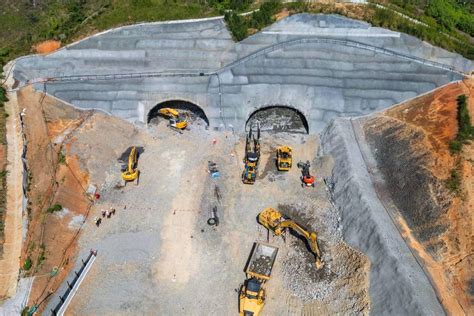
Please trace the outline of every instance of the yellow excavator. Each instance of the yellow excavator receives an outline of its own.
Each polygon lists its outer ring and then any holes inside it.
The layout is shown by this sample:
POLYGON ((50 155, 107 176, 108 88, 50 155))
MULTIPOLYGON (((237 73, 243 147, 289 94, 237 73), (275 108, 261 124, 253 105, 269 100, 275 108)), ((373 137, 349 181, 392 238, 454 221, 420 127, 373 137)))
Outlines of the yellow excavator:
POLYGON ((128 164, 122 168, 122 172, 121 174, 123 179, 125 183, 135 181, 136 179, 136 184, 138 185, 139 174, 140 172, 137 167, 138 161, 138 153, 137 149, 134 145, 130 151, 128 158, 128 164))
POLYGON ((288 171, 291 169, 292 165, 292 148, 288 146, 281 146, 277 148, 277 167, 279 171, 288 171))
POLYGON ((171 108, 163 108, 159 110, 159 114, 169 119, 170 126, 174 128, 182 130, 187 128, 187 118, 184 114, 179 112, 175 109, 171 108))
POLYGON ((278 211, 272 208, 266 208, 258 215, 258 219, 259 223, 268 229, 272 231, 277 236, 281 235, 285 229, 289 228, 300 235, 304 237, 307 241, 315 257, 316 268, 319 269, 323 266, 321 259, 321 255, 317 241, 317 234, 314 232, 309 232, 301 226, 289 218, 284 216, 278 211))

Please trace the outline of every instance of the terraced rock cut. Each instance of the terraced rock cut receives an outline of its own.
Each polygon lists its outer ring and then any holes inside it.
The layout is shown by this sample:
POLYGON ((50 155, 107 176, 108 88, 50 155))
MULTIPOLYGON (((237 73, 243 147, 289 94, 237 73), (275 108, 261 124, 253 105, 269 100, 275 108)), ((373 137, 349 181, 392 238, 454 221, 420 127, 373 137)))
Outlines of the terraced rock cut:
POLYGON ((13 75, 21 85, 34 83, 35 87, 83 109, 99 109, 130 121, 147 123, 150 113, 158 103, 173 100, 183 100, 198 105, 208 119, 210 127, 243 131, 248 120, 258 109, 279 105, 294 109, 303 115, 310 133, 320 132, 333 117, 363 115, 383 109, 453 81, 463 79, 463 72, 472 71, 472 62, 460 56, 422 42, 410 36, 371 26, 366 23, 332 15, 315 15, 301 14, 289 17, 238 43, 234 43, 221 18, 180 22, 150 23, 117 28, 85 39, 46 56, 30 56, 17 61, 13 75))

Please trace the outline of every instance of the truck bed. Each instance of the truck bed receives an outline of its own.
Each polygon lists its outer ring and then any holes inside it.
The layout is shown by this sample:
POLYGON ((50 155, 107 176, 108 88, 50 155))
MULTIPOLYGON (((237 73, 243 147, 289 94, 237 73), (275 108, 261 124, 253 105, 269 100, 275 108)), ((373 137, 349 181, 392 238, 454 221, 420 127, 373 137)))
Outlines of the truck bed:
POLYGON ((271 274, 276 257, 278 250, 278 248, 268 244, 264 243, 256 242, 253 249, 249 262, 247 266, 246 272, 249 276, 258 278, 266 280, 270 279, 271 274))

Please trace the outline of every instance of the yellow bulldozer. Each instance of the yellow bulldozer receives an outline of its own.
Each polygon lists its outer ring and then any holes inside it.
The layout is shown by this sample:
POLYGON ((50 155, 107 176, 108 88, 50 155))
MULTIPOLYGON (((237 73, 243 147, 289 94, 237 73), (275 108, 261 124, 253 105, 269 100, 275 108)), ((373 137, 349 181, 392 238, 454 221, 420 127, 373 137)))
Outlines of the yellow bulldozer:
POLYGON ((159 110, 159 114, 169 119, 169 123, 171 127, 181 130, 186 129, 187 125, 187 118, 185 114, 181 113, 175 109, 171 108, 163 108, 159 110))
POLYGON ((317 234, 314 232, 310 232, 295 222, 291 219, 283 215, 278 211, 272 208, 265 208, 258 216, 258 222, 265 227, 273 232, 277 236, 281 235, 288 227, 306 239, 312 252, 315 256, 315 260, 316 268, 319 269, 323 266, 321 259, 321 255, 319 247, 317 241, 317 234))
POLYGON ((291 169, 292 165, 292 148, 288 146, 281 146, 277 148, 277 167, 279 171, 288 171, 291 169))
POLYGON ((135 180, 137 185, 138 185, 139 177, 140 172, 137 167, 139 154, 136 147, 132 146, 130 152, 128 156, 128 164, 124 166, 123 166, 121 174, 123 180, 124 180, 126 186, 127 181, 128 182, 135 182, 135 180))

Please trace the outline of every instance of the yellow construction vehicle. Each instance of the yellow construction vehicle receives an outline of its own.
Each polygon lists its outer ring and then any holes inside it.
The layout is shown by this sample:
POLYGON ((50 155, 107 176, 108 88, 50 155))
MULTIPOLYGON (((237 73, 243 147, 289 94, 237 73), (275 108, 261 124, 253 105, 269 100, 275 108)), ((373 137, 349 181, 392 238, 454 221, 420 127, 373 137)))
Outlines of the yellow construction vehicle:
POLYGON ((272 231, 277 236, 281 235, 285 229, 290 228, 295 232, 304 237, 307 241, 311 250, 315 256, 315 260, 316 268, 319 269, 323 266, 321 259, 321 254, 318 246, 317 239, 317 234, 314 232, 309 232, 301 226, 289 218, 284 216, 279 212, 272 208, 266 208, 258 215, 258 219, 259 223, 268 229, 272 231))
POLYGON ((132 146, 128 158, 128 164, 122 167, 122 174, 121 172, 122 178, 127 184, 127 182, 131 182, 136 180, 136 184, 138 185, 139 173, 140 173, 138 169, 137 170, 138 158, 138 153, 137 148, 134 146, 132 146))
POLYGON ((159 110, 159 114, 169 119, 170 126, 174 128, 182 130, 186 128, 187 126, 187 120, 186 115, 182 114, 184 113, 179 113, 176 109, 170 108, 163 108, 159 110))
POLYGON ((239 296, 239 306, 240 316, 258 316, 263 308, 265 301, 265 282, 270 279, 274 263, 278 252, 278 248, 271 245, 258 242, 255 242, 250 259, 246 268, 247 279, 241 288, 239 296))
POLYGON ((281 146, 277 148, 277 167, 279 171, 288 171, 291 169, 292 165, 292 148, 288 146, 281 146))
POLYGON ((260 155, 260 126, 258 120, 255 126, 256 126, 256 131, 253 130, 254 125, 250 126, 249 132, 246 138, 246 143, 245 156, 243 161, 245 165, 242 175, 242 180, 244 184, 254 184, 256 180, 260 155), (256 132, 256 137, 252 132, 256 132))

